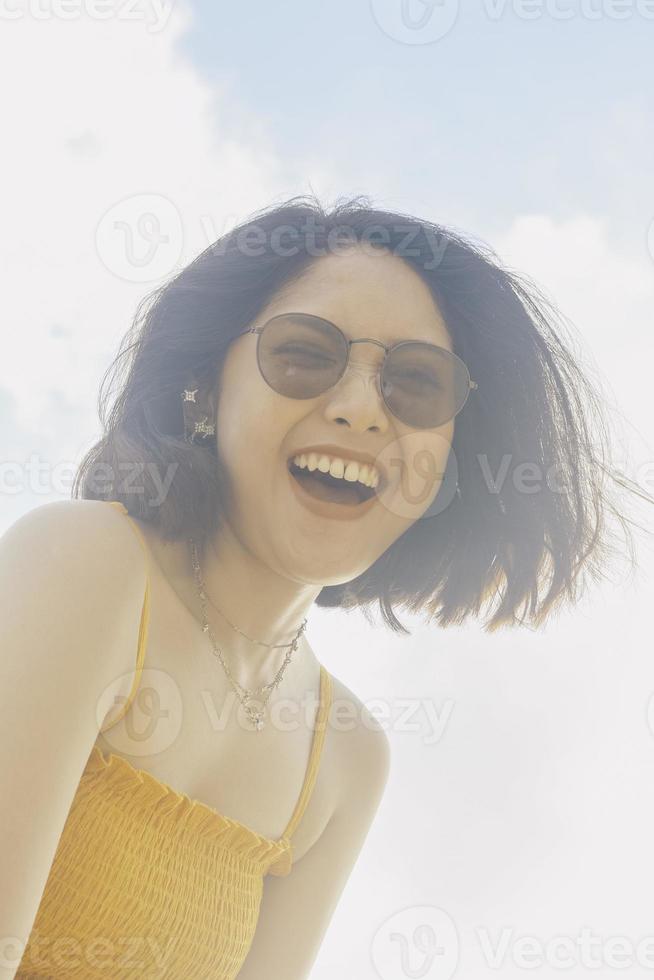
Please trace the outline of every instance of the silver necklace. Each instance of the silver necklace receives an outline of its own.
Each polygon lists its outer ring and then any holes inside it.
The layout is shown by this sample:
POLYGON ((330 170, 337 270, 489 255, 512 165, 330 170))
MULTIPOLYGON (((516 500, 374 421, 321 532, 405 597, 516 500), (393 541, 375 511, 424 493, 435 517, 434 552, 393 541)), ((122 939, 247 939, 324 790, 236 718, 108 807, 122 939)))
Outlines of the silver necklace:
MULTIPOLYGON (((202 630, 209 635, 214 654, 220 662, 235 692, 255 730, 260 731, 265 727, 264 711, 272 692, 280 683, 284 672, 290 661, 293 653, 297 648, 299 639, 307 624, 305 617, 293 640, 288 644, 270 644, 255 640, 253 642, 272 648, 290 647, 280 668, 271 682, 255 689, 244 688, 233 676, 217 644, 206 615, 206 602, 208 598, 205 587, 195 542, 190 538, 188 539, 198 594, 202 608, 202 630), (260 709, 254 708, 249 703, 256 694, 264 694, 260 709)), ((247 635, 230 623, 231 626, 248 639, 247 635)))

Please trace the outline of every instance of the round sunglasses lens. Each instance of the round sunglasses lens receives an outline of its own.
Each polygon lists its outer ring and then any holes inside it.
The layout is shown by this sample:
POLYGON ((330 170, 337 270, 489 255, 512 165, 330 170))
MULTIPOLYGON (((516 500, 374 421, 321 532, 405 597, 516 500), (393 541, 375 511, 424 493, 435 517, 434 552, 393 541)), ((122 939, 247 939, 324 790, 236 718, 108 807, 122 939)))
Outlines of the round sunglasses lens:
POLYGON ((285 314, 273 318, 267 322, 258 340, 257 355, 260 370, 267 383, 279 393, 288 397, 301 399, 314 397, 332 386, 339 378, 347 358, 347 343, 344 337, 332 324, 318 317, 298 314, 285 314))
POLYGON ((392 351, 385 363, 382 379, 382 389, 389 409, 406 424, 420 428, 434 428, 453 418, 465 404, 469 390, 469 375, 464 362, 451 352, 418 343, 406 343, 392 351))

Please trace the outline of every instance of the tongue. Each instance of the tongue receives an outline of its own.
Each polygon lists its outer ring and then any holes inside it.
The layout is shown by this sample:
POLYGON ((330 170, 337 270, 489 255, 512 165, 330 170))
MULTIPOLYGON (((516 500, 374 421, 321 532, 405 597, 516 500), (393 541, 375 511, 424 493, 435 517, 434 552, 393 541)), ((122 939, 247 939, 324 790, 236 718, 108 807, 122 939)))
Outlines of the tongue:
POLYGON ((357 504, 361 502, 359 494, 355 488, 347 482, 342 480, 338 481, 324 474, 316 475, 317 470, 312 473, 307 470, 293 473, 292 476, 300 482, 305 490, 317 499, 346 504, 357 504))

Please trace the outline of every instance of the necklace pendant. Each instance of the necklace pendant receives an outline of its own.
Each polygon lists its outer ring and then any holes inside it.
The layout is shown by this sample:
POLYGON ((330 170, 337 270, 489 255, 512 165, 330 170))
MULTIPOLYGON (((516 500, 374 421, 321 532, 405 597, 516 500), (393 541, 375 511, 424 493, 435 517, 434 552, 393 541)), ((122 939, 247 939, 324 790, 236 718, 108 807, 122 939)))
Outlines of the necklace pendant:
MULTIPOLYGON (((186 539, 190 549, 198 596, 202 605, 203 621, 201 625, 202 632, 209 634, 214 655, 219 661, 245 711, 247 717, 255 730, 260 731, 265 727, 264 708, 254 709, 249 703, 253 700, 258 701, 256 695, 273 691, 279 684, 284 671, 290 662, 293 653, 297 650, 299 637, 307 625, 306 618, 290 643, 278 645, 265 643, 264 641, 251 640, 242 630, 227 621, 232 628, 253 642, 275 649, 289 647, 282 666, 273 681, 254 691, 250 691, 234 680, 211 631, 206 617, 205 602, 210 600, 205 588, 195 542, 191 536, 186 539)), ((215 431, 214 425, 208 424, 209 420, 206 415, 202 422, 195 424, 195 430, 189 439, 193 443, 195 434, 213 435, 215 431)), ((184 391, 184 396, 187 401, 195 400, 195 394, 199 388, 191 391, 184 391)), ((264 697, 264 707, 268 699, 264 697)))
POLYGON ((256 711, 249 707, 245 706, 246 713, 255 730, 259 731, 264 727, 263 712, 260 710, 256 711))

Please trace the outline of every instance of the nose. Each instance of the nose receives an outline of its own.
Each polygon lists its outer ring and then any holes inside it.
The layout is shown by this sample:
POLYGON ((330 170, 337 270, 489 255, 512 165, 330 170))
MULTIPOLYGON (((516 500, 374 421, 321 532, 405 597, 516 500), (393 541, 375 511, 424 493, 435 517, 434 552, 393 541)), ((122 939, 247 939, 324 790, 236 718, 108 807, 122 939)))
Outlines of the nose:
MULTIPOLYGON (((387 430, 389 423, 386 406, 381 393, 380 376, 383 353, 371 359, 369 355, 363 357, 351 350, 349 360, 344 374, 336 385, 328 391, 324 411, 329 420, 344 424, 357 431, 372 430, 382 432, 387 430)), ((381 343, 373 341, 383 347, 381 343)))

